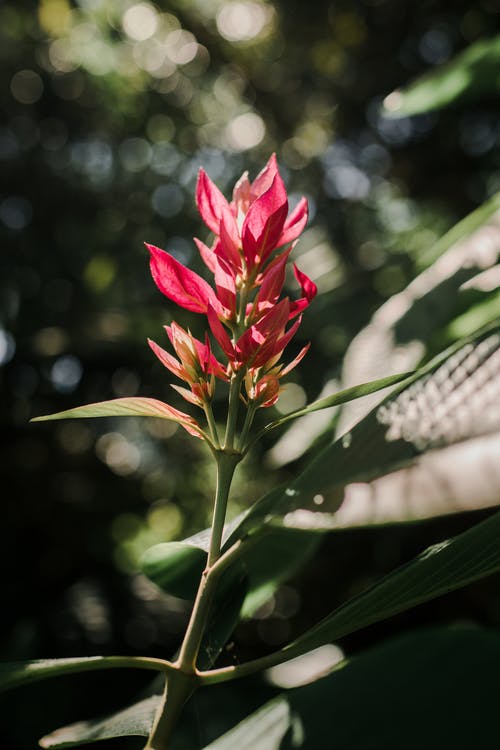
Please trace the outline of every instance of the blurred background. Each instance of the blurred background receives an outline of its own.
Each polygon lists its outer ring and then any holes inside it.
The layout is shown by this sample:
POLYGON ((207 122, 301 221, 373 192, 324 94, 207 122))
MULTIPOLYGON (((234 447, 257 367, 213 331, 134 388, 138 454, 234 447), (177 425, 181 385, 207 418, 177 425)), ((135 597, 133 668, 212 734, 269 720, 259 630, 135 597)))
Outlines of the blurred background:
MULTIPOLYGON (((146 343, 148 335, 164 345, 163 325, 175 319, 199 335, 201 319, 172 307, 150 280, 144 240, 164 248, 202 274, 192 236, 207 237, 193 200, 198 167, 202 166, 227 195, 244 169, 254 176, 275 150, 292 204, 306 194, 312 211, 309 224, 295 252, 298 265, 317 282, 320 295, 308 311, 293 347, 313 342, 308 356, 291 378, 278 406, 284 412, 301 406, 338 384, 343 356, 351 340, 383 302, 406 286, 424 266, 427 251, 446 230, 500 189, 500 109, 494 92, 459 107, 394 119, 382 114, 381 103, 394 90, 500 30, 499 0, 429 0, 424 3, 372 0, 303 3, 298 0, 164 0, 157 2, 126 0, 23 0, 0 3, 0 177, 0 341, 2 509, 0 658, 17 659, 108 653, 173 654, 188 616, 185 601, 163 597, 136 572, 141 553, 153 543, 184 538, 209 524, 213 470, 207 450, 176 427, 158 420, 96 420, 29 425, 29 418, 98 400, 129 395, 155 396, 184 409, 146 343)), ((346 532, 324 541, 309 565, 279 591, 270 604, 237 630, 232 651, 237 659, 260 654, 300 632, 337 603, 431 543, 470 525, 468 520, 456 517, 414 527, 346 532)), ((35 694, 30 687, 1 699, 0 732, 4 747, 32 748, 36 737, 59 724, 100 712, 100 693, 113 693, 116 707, 126 702, 145 683, 142 675, 133 684, 109 675, 100 679, 85 677, 83 694, 72 680, 46 684, 44 701, 32 710, 29 728, 13 726, 35 694)), ((334 427, 330 415, 309 436, 259 446, 239 470, 232 515, 297 469, 308 449, 332 437, 334 427)), ((500 623, 500 604, 490 596, 499 584, 492 579, 346 640, 347 653, 415 624, 464 617, 490 624, 500 623)))

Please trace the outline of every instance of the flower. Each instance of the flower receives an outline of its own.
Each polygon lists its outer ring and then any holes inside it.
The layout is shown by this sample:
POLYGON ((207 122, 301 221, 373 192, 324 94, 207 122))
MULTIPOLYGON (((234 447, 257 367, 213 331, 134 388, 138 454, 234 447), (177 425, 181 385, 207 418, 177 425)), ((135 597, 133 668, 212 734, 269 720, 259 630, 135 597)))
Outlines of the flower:
POLYGON ((181 307, 206 316, 209 330, 223 353, 226 362, 222 365, 212 353, 208 333, 203 343, 175 323, 165 328, 177 358, 170 354, 153 341, 150 346, 164 366, 190 387, 173 386, 187 401, 206 409, 213 397, 217 378, 244 387, 245 396, 240 389, 240 397, 245 403, 265 407, 273 405, 279 396, 280 380, 307 354, 307 344, 287 367, 280 363, 283 352, 299 328, 303 313, 318 291, 314 282, 294 265, 294 275, 300 289, 300 297, 294 301, 282 296, 288 258, 307 221, 308 207, 304 197, 289 215, 287 194, 274 153, 253 183, 245 172, 235 185, 230 202, 201 168, 196 187, 196 201, 201 217, 214 236, 211 246, 195 238, 201 258, 213 276, 213 285, 184 266, 171 255, 152 245, 148 245, 152 276, 161 292, 181 307))
POLYGON ((211 352, 210 343, 207 334, 204 343, 193 337, 190 332, 186 331, 174 321, 170 326, 165 326, 165 330, 178 357, 178 360, 149 338, 148 340, 149 345, 162 364, 175 375, 190 385, 191 390, 172 385, 187 401, 203 408, 213 397, 215 376, 224 380, 228 379, 224 369, 211 352))
POLYGON ((235 185, 231 202, 226 199, 204 171, 200 170, 196 191, 196 200, 202 218, 215 236, 211 246, 195 239, 202 259, 213 275, 213 285, 156 246, 149 245, 151 273, 157 286, 162 293, 181 307, 206 316, 207 328, 202 342, 174 321, 165 329, 175 356, 150 339, 149 345, 161 363, 189 387, 171 385, 188 402, 203 409, 207 430, 194 417, 156 399, 147 397, 125 397, 79 407, 36 418, 40 420, 116 416, 136 416, 161 418, 176 422, 192 435, 206 441, 214 451, 226 451, 240 459, 250 444, 247 437, 257 408, 273 406, 279 396, 281 378, 290 372, 306 354, 309 344, 286 366, 280 361, 284 351, 300 326, 303 312, 317 293, 316 284, 294 265, 294 273, 302 294, 294 301, 282 296, 288 258, 307 221, 307 201, 303 197, 289 216, 287 194, 277 166, 276 157, 272 155, 265 167, 252 183, 245 172, 235 185), (220 440, 212 406, 217 379, 229 383, 229 397, 224 442, 220 440), (246 405, 247 411, 241 434, 237 435, 240 402, 246 405), (213 336, 224 357, 223 363, 213 354, 209 333, 213 336))

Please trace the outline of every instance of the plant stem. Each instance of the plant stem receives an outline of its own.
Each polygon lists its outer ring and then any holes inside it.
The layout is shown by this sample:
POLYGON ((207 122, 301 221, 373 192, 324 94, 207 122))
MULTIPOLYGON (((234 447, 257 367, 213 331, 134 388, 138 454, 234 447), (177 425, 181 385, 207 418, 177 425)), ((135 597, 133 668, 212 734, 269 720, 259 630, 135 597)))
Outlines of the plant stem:
POLYGON ((243 427, 240 434, 239 441, 239 448, 242 453, 245 451, 245 443, 256 412, 256 405, 252 402, 248 403, 247 410, 243 427))
POLYGON ((198 682, 196 663, 212 602, 220 574, 225 568, 225 557, 220 558, 221 545, 229 491, 236 466, 241 459, 241 455, 235 452, 216 451, 217 469, 217 481, 215 503, 207 565, 202 575, 190 619, 177 660, 174 665, 175 670, 168 677, 161 703, 157 711, 154 724, 145 750, 167 750, 169 741, 183 706, 186 701, 195 689, 198 682), (217 565, 219 557, 221 564, 217 565))
POLYGON ((205 403, 204 407, 204 411, 206 416, 207 422, 212 440, 216 449, 219 449, 220 445, 219 440, 217 428, 214 417, 211 405, 210 403, 205 403))
POLYGON ((152 730, 144 750, 166 750, 168 746, 169 740, 174 730, 181 710, 186 701, 192 693, 195 687, 196 679, 193 674, 187 674, 179 670, 167 677, 161 703, 156 715, 152 730))
POLYGON ((228 412, 224 442, 224 449, 229 451, 233 450, 237 423, 240 394, 241 381, 243 376, 241 372, 237 372, 232 378, 230 385, 228 412))
POLYGON ((217 482, 215 503, 207 565, 209 571, 219 557, 230 488, 235 469, 240 459, 239 454, 222 452, 218 454, 217 467, 217 482))
POLYGON ((203 685, 217 684, 238 679, 260 672, 288 661, 302 655, 304 652, 303 646, 292 644, 285 648, 262 657, 237 665, 206 671, 198 671, 197 676, 200 684, 203 685))

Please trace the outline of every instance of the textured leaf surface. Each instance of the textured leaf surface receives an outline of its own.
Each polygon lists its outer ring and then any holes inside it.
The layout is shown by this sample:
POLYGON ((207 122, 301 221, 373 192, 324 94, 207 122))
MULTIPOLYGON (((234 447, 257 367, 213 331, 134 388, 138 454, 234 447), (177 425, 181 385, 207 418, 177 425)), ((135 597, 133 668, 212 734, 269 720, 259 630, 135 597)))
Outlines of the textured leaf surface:
POLYGON ((138 703, 110 716, 79 722, 57 730, 41 739, 39 744, 43 748, 68 748, 96 742, 107 739, 129 736, 140 736, 147 737, 151 729, 159 699, 159 696, 151 696, 138 703))
MULTIPOLYGON (((459 222, 429 249, 425 262, 429 266, 402 291, 392 297, 378 309, 369 323, 351 342, 343 362, 342 381, 345 388, 361 381, 377 378, 390 372, 416 367, 428 351, 430 340, 439 330, 446 331, 457 317, 471 313, 476 305, 469 293, 475 279, 480 279, 500 261, 500 192, 459 222)), ((344 433, 360 420, 385 394, 377 393, 362 400, 349 403, 343 407, 337 427, 339 435, 344 433)), ((475 327, 458 333, 454 340, 471 334, 481 326, 482 320, 475 327)))
MULTIPOLYGON (((383 476, 403 466, 412 464, 419 456, 484 435, 495 434, 500 431, 500 325, 496 325, 440 355, 405 384, 398 388, 345 435, 321 451, 298 477, 287 486, 277 488, 256 503, 233 531, 227 545, 263 524, 278 523, 291 527, 322 531, 349 524, 349 514, 335 516, 344 501, 344 485, 383 476)), ((416 507, 410 515, 403 506, 393 517, 378 516, 377 522, 423 518, 434 513, 425 503, 422 510, 416 507)), ((365 516, 366 524, 374 521, 374 510, 369 507, 365 516)), ((465 510, 466 506, 450 507, 448 511, 465 510)), ((467 500, 474 508, 475 497, 467 500)), ((437 506, 437 512, 443 512, 442 506, 437 506)))
POLYGON ((415 633, 393 640, 355 657, 331 675, 305 687, 289 691, 268 703, 229 732, 207 746, 205 750, 289 750, 296 747, 311 750, 328 747, 338 750, 422 750, 489 748, 493 738, 497 736, 497 666, 500 659, 500 636, 494 632, 443 628, 415 633))
POLYGON ((460 535, 429 548, 413 561, 391 573, 367 591, 362 593, 342 606, 280 652, 283 657, 297 655, 387 618, 500 570, 500 512, 460 535))
POLYGON ((498 72, 500 61, 500 36, 481 40, 472 45, 445 65, 433 70, 404 89, 396 91, 387 97, 384 103, 386 112, 391 115, 401 116, 418 114, 442 108, 458 102, 476 100, 488 96, 496 96, 500 87, 498 72))
POLYGON ((154 417, 166 419, 180 423, 192 434, 198 435, 196 420, 184 413, 179 411, 165 403, 156 399, 141 397, 126 397, 85 405, 53 414, 36 417, 31 420, 35 422, 76 418, 85 418, 108 417, 127 416, 154 417))
POLYGON ((314 412, 340 405, 345 403, 382 390, 398 383, 410 377, 414 373, 410 372, 404 372, 347 388, 331 395, 314 402, 305 407, 285 415, 281 418, 271 423, 264 428, 263 432, 267 432, 289 421, 306 415, 314 412))

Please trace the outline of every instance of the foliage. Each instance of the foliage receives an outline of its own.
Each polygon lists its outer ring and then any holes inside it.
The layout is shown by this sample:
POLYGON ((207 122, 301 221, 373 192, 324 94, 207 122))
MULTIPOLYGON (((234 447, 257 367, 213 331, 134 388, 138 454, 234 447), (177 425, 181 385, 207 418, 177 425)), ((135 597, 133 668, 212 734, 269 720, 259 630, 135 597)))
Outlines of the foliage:
MULTIPOLYGON (((209 499, 215 478, 201 440, 191 441, 176 426, 201 434, 182 411, 182 392, 164 402, 164 370, 153 367, 142 342, 159 324, 169 323, 169 303, 152 296, 138 249, 144 238, 164 247, 175 261, 204 272, 189 246, 194 224, 190 203, 199 164, 226 190, 246 165, 251 171, 274 149, 283 167, 294 205, 303 192, 315 213, 296 251, 299 264, 320 288, 316 303, 308 309, 292 357, 311 339, 312 346, 275 412, 255 414, 255 432, 234 484, 221 559, 198 661, 199 680, 205 686, 186 704, 173 741, 181 746, 319 747, 325 736, 351 747, 354 725, 360 729, 360 743, 392 745, 375 719, 385 702, 403 696, 421 703, 422 684, 437 682, 451 703, 482 704, 484 739, 492 732, 487 703, 488 666, 496 654, 495 634, 445 630, 388 641, 377 649, 348 659, 342 669, 319 679, 330 667, 308 671, 307 662, 297 664, 312 685, 280 694, 263 706, 272 688, 258 683, 259 698, 250 705, 250 676, 227 687, 221 683, 282 662, 334 638, 346 653, 360 649, 414 623, 467 618, 497 625, 493 582, 366 630, 369 625, 497 570, 496 515, 464 532, 476 520, 451 514, 498 504, 498 183, 494 156, 496 114, 491 99, 497 38, 481 39, 482 32, 495 33, 495 10, 470 3, 453 13, 438 2, 427 8, 404 9, 388 0, 355 7, 268 3, 147 4, 41 2, 34 8, 6 3, 1 8, 5 127, 0 132, 5 188, 0 200, 0 230, 7 250, 2 259, 0 357, 9 437, 5 440, 5 570, 13 570, 19 581, 6 582, 0 683, 4 687, 27 684, 16 694, 3 697, 2 734, 17 747, 32 747, 35 726, 45 733, 56 718, 61 722, 101 714, 44 738, 42 746, 74 746, 115 736, 147 736, 161 701, 162 684, 125 710, 136 685, 133 667, 169 673, 209 550, 209 499), (29 416, 54 412, 70 417, 75 403, 113 402, 113 408, 153 409, 169 419, 86 421, 26 427, 29 416), (73 715, 68 680, 48 682, 45 703, 29 682, 64 673, 106 668, 106 678, 78 677, 94 688, 80 691, 79 715, 73 715), (470 681, 485 688, 457 696, 457 670, 470 647, 483 665, 481 673, 470 664, 470 681), (214 697, 203 719, 207 735, 192 733, 197 700, 214 697), (387 92, 399 87, 399 109, 388 117, 379 105, 387 92), (412 674, 397 691, 383 693, 383 675, 412 674), (406 81, 457 52, 447 65, 405 90, 406 81), (108 656, 32 662, 33 656, 105 653, 108 656), (372 717, 376 729, 367 739, 352 712, 372 717), (240 704, 223 718, 216 695, 240 704), (325 719, 333 702, 341 713, 333 728, 325 719), (15 715, 30 702, 32 727, 15 715), (253 22, 231 22, 241 5, 253 22), (358 698, 362 684, 381 704, 358 698), (413 526, 410 522, 446 515, 444 519, 413 526), (430 551, 401 566, 431 543, 430 551), (446 669, 433 663, 447 653, 446 669)), ((400 712, 401 726, 431 724, 457 747, 471 746, 467 727, 457 720, 452 728, 428 684, 418 723, 411 713, 400 712)), ((218 429, 223 421, 225 386, 221 377, 212 407, 218 429)), ((193 315, 176 312, 179 328, 191 326, 193 315)))

